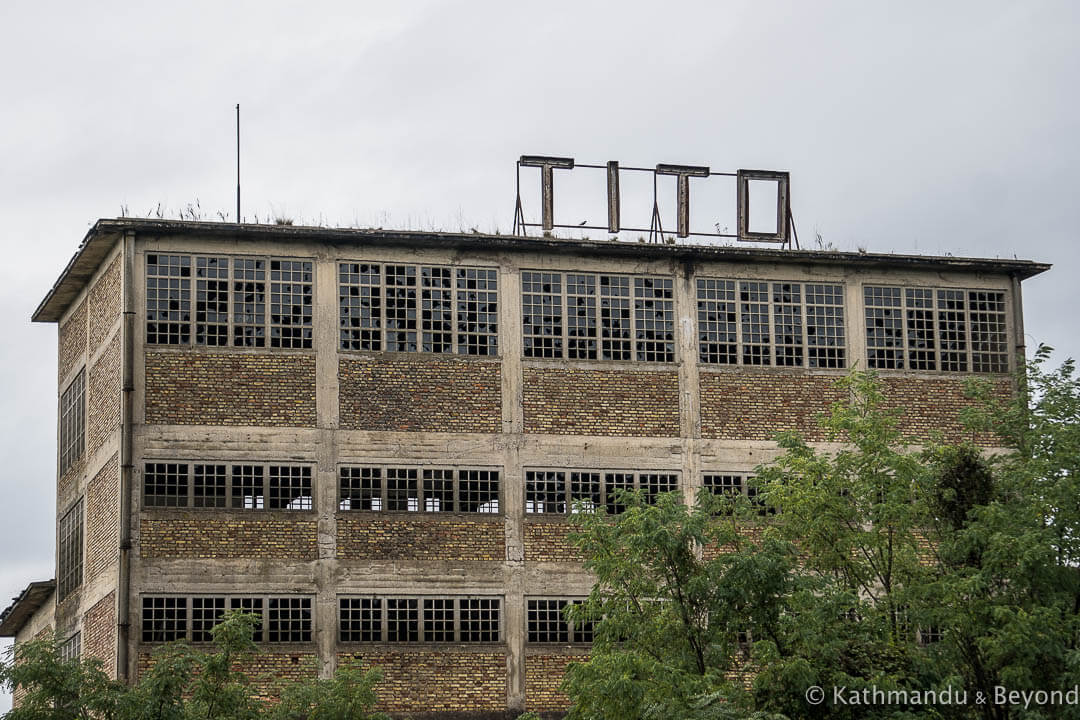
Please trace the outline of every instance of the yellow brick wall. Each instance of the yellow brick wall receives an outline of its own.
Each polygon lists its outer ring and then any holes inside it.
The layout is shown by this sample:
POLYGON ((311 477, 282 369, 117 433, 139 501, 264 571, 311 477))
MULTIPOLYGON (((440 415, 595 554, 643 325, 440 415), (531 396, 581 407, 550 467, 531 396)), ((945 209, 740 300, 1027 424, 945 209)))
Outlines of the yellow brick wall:
POLYGON ((121 259, 122 255, 118 254, 91 288, 88 295, 89 335, 89 348, 91 353, 95 352, 99 345, 105 340, 121 313, 121 259))
POLYGON ((524 543, 525 561, 530 562, 583 562, 582 556, 568 539, 569 534, 575 530, 575 525, 568 521, 543 521, 526 518, 524 526, 524 543))
POLYGON ((58 373, 58 381, 62 381, 72 370, 76 369, 83 359, 87 341, 87 307, 84 299, 75 309, 64 323, 59 326, 58 373))
POLYGON ((104 671, 112 678, 116 678, 117 625, 115 605, 115 592, 110 592, 84 614, 82 632, 82 656, 87 659, 96 658, 102 661, 104 671))
POLYGON ((844 399, 846 395, 835 388, 836 377, 812 375, 795 371, 763 371, 740 367, 737 372, 710 373, 704 372, 700 375, 701 434, 706 438, 760 440, 771 440, 781 430, 799 431, 807 440, 824 440, 824 435, 818 424, 818 415, 827 413, 831 403, 844 399))
POLYGON ((504 523, 499 515, 490 520, 474 520, 462 518, 436 519, 429 517, 389 518, 373 513, 340 513, 337 525, 337 557, 343 559, 400 559, 466 561, 501 561, 506 559, 504 523))
MULTIPOLYGON (((954 442, 964 440, 971 441, 978 445, 990 447, 1002 445, 1001 439, 990 433, 973 433, 963 427, 959 415, 963 408, 974 406, 975 402, 964 397, 965 377, 926 377, 914 378, 885 376, 882 381, 886 407, 899 408, 905 411, 899 420, 899 428, 903 435, 913 440, 927 439, 932 432, 940 432, 947 441, 954 442)), ((1001 399, 1007 399, 1013 392, 1012 380, 1008 378, 993 380, 995 394, 1001 399)))
POLYGON ((138 543, 140 555, 145 558, 272 558, 310 560, 317 558, 317 521, 312 513, 253 511, 247 514, 225 512, 218 510, 194 511, 170 510, 149 510, 142 513, 138 543))
POLYGON ((84 520, 86 527, 85 573, 83 582, 90 582, 118 562, 119 554, 119 466, 118 455, 114 454, 88 484, 86 494, 84 520))
POLYGON ((590 435, 652 437, 676 437, 680 435, 680 417, 678 375, 671 371, 633 371, 527 367, 524 371, 523 399, 525 432, 570 435, 590 435))
POLYGON ((117 332, 91 368, 88 375, 88 409, 86 421, 86 452, 91 455, 107 440, 110 433, 120 426, 122 397, 121 390, 121 337, 117 332))
POLYGON ((424 431, 492 433, 501 432, 501 366, 499 362, 449 358, 400 356, 370 356, 342 358, 339 363, 339 398, 341 427, 346 429, 418 432, 424 431))
POLYGON ((411 651, 371 650, 352 654, 340 653, 338 661, 355 656, 365 667, 376 666, 382 669, 385 678, 375 687, 379 700, 377 709, 390 713, 413 712, 444 712, 497 711, 506 709, 507 681, 506 655, 501 652, 455 652, 451 650, 421 650, 411 651))
POLYGON ((559 689, 568 665, 573 662, 584 662, 588 660, 588 654, 530 654, 525 655, 525 700, 526 710, 539 712, 566 710, 570 705, 570 699, 559 689))
POLYGON ((146 352, 145 358, 146 393, 145 408, 147 424, 180 424, 241 426, 291 426, 314 427, 316 422, 315 393, 315 356, 271 353, 146 352))

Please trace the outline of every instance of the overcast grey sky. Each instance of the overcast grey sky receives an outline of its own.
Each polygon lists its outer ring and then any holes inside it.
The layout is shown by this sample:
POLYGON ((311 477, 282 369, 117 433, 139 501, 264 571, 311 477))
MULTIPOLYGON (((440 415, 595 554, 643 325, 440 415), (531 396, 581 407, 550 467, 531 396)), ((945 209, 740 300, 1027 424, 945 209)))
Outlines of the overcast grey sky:
MULTIPOLYGON (((513 219, 514 159, 524 153, 567 155, 584 162, 650 165, 663 162, 790 170, 795 221, 804 245, 816 231, 838 248, 1027 258, 1055 263, 1055 270, 1024 284, 1028 343, 1049 342, 1064 356, 1080 354, 1071 288, 1080 267, 1076 230, 1080 3, 1066 2, 583 2, 285 2, 89 3, 5 0, 0 5, 0 205, 7 258, 0 266, 3 313, 0 370, 7 397, 2 436, 4 503, 0 508, 0 606, 30 581, 52 577, 55 455, 56 327, 32 325, 28 319, 95 218, 147 213, 159 203, 174 211, 197 200, 207 218, 234 210, 234 104, 242 110, 244 215, 343 225, 508 231, 513 219)), ((602 220, 603 202, 575 205, 576 181, 557 183, 559 206, 580 213, 563 221, 602 220)), ((728 214, 734 199, 695 199, 695 218, 728 214)), ((535 218, 534 176, 526 177, 526 209, 535 218)))

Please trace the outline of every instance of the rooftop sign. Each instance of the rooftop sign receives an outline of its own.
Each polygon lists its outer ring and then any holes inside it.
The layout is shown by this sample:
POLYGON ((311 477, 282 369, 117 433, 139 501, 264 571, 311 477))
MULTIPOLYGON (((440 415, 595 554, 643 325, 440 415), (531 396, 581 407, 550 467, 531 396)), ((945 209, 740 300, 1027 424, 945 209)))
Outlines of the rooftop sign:
POLYGON ((604 165, 577 163, 573 158, 531 155, 521 155, 516 164, 516 198, 514 235, 528 235, 528 228, 539 228, 546 234, 557 228, 605 230, 612 234, 624 231, 648 232, 650 242, 674 242, 674 238, 703 237, 728 238, 743 242, 770 243, 798 247, 798 241, 792 223, 790 205, 790 179, 789 172, 741 169, 735 172, 715 172, 706 166, 658 164, 653 168, 620 166, 619 161, 609 161, 604 165), (555 222, 554 183, 555 170, 605 170, 607 177, 607 226, 582 224, 576 225, 559 224, 555 222), (736 178, 737 233, 729 233, 717 227, 717 232, 708 232, 692 228, 690 218, 691 178, 697 183, 719 176, 736 178), (624 173, 652 173, 653 205, 650 227, 622 227, 621 219, 620 176, 624 173), (526 222, 521 203, 521 167, 540 168, 541 190, 541 222, 526 222), (657 181, 659 176, 670 176, 676 178, 676 213, 674 231, 665 231, 657 195, 657 181), (755 228, 751 222, 750 195, 751 190, 769 193, 767 200, 775 200, 775 221, 766 228, 755 228))

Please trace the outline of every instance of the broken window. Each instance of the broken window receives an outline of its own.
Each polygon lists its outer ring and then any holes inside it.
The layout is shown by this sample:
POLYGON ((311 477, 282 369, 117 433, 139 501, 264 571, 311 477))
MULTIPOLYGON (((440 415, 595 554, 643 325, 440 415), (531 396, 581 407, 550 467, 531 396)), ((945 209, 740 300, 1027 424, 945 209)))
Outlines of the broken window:
POLYGON ((191 642, 209 642, 213 640, 211 630, 222 620, 225 610, 226 599, 222 597, 196 597, 191 599, 191 642))
POLYGON ((341 642, 382 642, 382 600, 378 598, 339 598, 339 638, 341 642))
POLYGON ((339 262, 339 314, 340 346, 343 350, 409 352, 497 356, 497 270, 440 266, 339 262))
POLYGON ((61 395, 60 408, 60 444, 59 473, 62 477, 72 465, 82 457, 84 452, 85 420, 85 368, 82 368, 61 395))
POLYGON ((632 359, 649 362, 674 362, 674 307, 672 279, 664 277, 604 275, 576 273, 522 272, 523 352, 525 357, 628 361, 632 359))
POLYGON ((699 360, 703 363, 714 364, 825 368, 841 368, 846 366, 842 285, 755 281, 741 281, 707 278, 697 278, 699 360))
POLYGON ((313 506, 313 498, 311 466, 281 466, 271 465, 268 470, 269 490, 269 510, 311 510, 313 506))
POLYGON ((147 343, 210 346, 262 347, 312 349, 313 309, 313 262, 308 260, 190 255, 175 255, 151 253, 147 255, 147 343), (195 280, 193 317, 191 280, 193 267, 195 280))
POLYGON ((187 639, 187 599, 182 597, 144 597, 142 601, 142 642, 146 643, 161 642, 169 642, 187 639))
POLYGON ((419 600, 415 598, 389 598, 387 602, 387 641, 392 642, 417 642, 420 636, 419 629, 419 600))
POLYGON ((437 513, 441 512, 500 513, 500 478, 497 470, 401 467, 341 467, 339 477, 339 510, 437 513))
POLYGON ((142 597, 142 641, 147 643, 168 642, 183 640, 198 643, 212 642, 212 629, 222 622, 226 609, 256 615, 252 638, 254 642, 302 643, 311 642, 313 621, 311 597, 211 596, 190 597, 142 597))
POLYGON ((83 501, 81 497, 62 517, 59 524, 57 575, 57 587, 58 601, 62 601, 82 584, 83 578, 83 501))
POLYGON ((267 641, 271 643, 303 643, 310 642, 312 637, 312 602, 310 598, 292 597, 270 597, 267 603, 267 641))
POLYGON ((168 507, 229 508, 237 510, 310 510, 314 509, 312 473, 311 466, 288 465, 240 464, 229 466, 222 464, 195 464, 187 462, 148 462, 144 464, 143 479, 144 507, 168 507))
POLYGON ((592 622, 580 623, 573 623, 566 618, 566 608, 571 605, 581 604, 583 600, 557 599, 527 599, 527 643, 550 644, 591 643, 593 639, 593 626, 592 622))
POLYGON ((626 507, 617 501, 618 492, 625 490, 643 490, 646 503, 654 503, 660 493, 678 491, 678 475, 670 473, 601 472, 584 470, 529 469, 525 473, 525 510, 527 514, 561 514, 591 511, 597 507, 605 506, 608 513, 615 514, 623 511, 626 507))
POLYGON ((734 508, 732 503, 744 492, 745 476, 740 474, 705 474, 703 478, 703 487, 713 495, 725 499, 724 509, 718 512, 729 515, 733 513, 734 508))
POLYGON ((339 638, 341 642, 379 642, 402 643, 496 643, 501 641, 501 600, 496 598, 406 597, 341 597, 339 601, 339 638))
POLYGON ((147 330, 146 343, 151 344, 190 344, 191 337, 191 258, 187 256, 150 253, 146 255, 147 263, 146 294, 147 330))
POLYGON ((229 601, 230 610, 236 610, 251 614, 256 615, 258 619, 253 628, 252 640, 255 642, 263 642, 263 637, 264 599, 260 597, 231 597, 229 601))
POLYGON ((864 290, 865 318, 868 368, 960 372, 1008 372, 1008 355, 1004 292, 954 289, 910 288, 867 286, 864 290))

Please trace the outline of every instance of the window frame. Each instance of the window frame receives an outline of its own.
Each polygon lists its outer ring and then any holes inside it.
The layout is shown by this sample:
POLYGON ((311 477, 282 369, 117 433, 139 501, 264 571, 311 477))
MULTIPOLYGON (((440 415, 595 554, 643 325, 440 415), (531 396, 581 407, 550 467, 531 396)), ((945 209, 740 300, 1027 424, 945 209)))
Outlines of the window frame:
POLYGON ((521 288, 518 308, 522 335, 521 357, 526 360, 553 360, 618 363, 676 364, 679 359, 678 324, 675 303, 675 276, 660 274, 538 269, 522 268, 520 272, 521 288), (558 336, 526 332, 537 324, 527 322, 526 296, 559 297, 561 328, 558 336), (619 320, 626 325, 627 338, 612 334, 605 338, 604 297, 626 299, 628 316, 619 320), (571 298, 592 298, 595 302, 585 304, 594 314, 585 318, 585 325, 596 332, 591 336, 570 335, 570 302, 571 298), (660 321, 670 324, 670 337, 662 338, 652 326, 656 321, 654 305, 652 322, 647 315, 649 310, 637 305, 641 302, 665 302, 670 307, 660 311, 670 316, 660 321), (560 293, 526 292, 527 275, 559 276, 560 293), (593 294, 571 293, 567 281, 567 277, 590 278, 593 294), (545 346, 528 344, 541 338, 556 340, 561 344, 558 353, 529 353, 532 348, 545 346), (604 295, 605 284, 610 288, 612 278, 626 281, 627 294, 604 295), (661 283, 659 289, 655 284, 650 287, 653 293, 658 290, 669 292, 669 297, 650 297, 644 287, 639 297, 639 283, 661 283), (590 340, 593 348, 571 358, 571 345, 584 343, 587 349, 590 340), (624 344, 625 349, 615 350, 611 345, 624 344))
POLYGON ((317 259, 313 257, 255 255, 163 250, 146 250, 142 271, 146 295, 143 305, 143 342, 149 348, 206 348, 215 350, 290 351, 310 352, 315 350, 315 301, 317 290, 317 259), (169 326, 164 333, 158 332, 158 320, 150 318, 158 311, 150 303, 173 302, 169 289, 163 299, 152 292, 150 279, 170 276, 150 275, 151 259, 159 256, 178 258, 180 270, 187 269, 187 275, 179 274, 176 291, 180 296, 176 301, 179 307, 166 311, 180 314, 176 321, 167 320, 161 323, 169 326), (222 314, 221 310, 199 309, 199 303, 212 301, 200 299, 201 293, 220 292, 209 289, 199 290, 199 281, 225 282, 224 321, 219 318, 200 320, 200 313, 222 314), (299 323, 283 320, 274 323, 275 318, 292 318, 293 314, 273 313, 275 297, 289 297, 283 290, 283 286, 299 286, 301 290, 292 292, 307 301, 300 303, 299 323), (253 309, 252 313, 245 313, 240 296, 248 291, 240 285, 252 282, 262 283, 261 311, 253 309), (199 277, 200 263, 204 261, 226 261, 225 277, 199 277), (240 263, 262 262, 262 280, 250 280, 241 275, 249 269, 236 266, 240 263), (272 279, 275 272, 282 273, 291 272, 310 273, 309 280, 294 281, 290 278, 272 279), (200 343, 200 328, 224 328, 224 334, 204 332, 200 343), (161 334, 179 337, 178 342, 161 342, 156 339, 161 334), (273 268, 275 264, 302 264, 300 269, 273 268), (243 322, 243 315, 253 315, 261 319, 257 322, 243 322), (209 342, 205 340, 211 336, 224 338, 224 342, 209 342), (256 328, 256 333, 249 336, 243 332, 243 328, 256 328), (254 342, 243 341, 250 337, 254 342))
MULTIPOLYGON (((574 500, 582 498, 574 496, 574 475, 599 475, 599 502, 594 502, 594 507, 606 507, 608 514, 618 514, 626 509, 608 495, 618 490, 643 490, 643 476, 665 476, 674 479, 674 489, 660 492, 683 492, 681 470, 635 470, 612 468, 588 468, 522 467, 524 515, 535 517, 559 517, 577 514, 573 507, 574 500), (548 473, 563 474, 562 501, 554 503, 563 505, 566 509, 557 511, 537 510, 535 503, 530 510, 530 503, 539 502, 530 498, 530 480, 528 476, 532 473, 548 473), (631 488, 619 487, 613 481, 615 476, 633 476, 631 488)), ((542 482, 549 482, 546 478, 542 482)))
POLYGON ((182 459, 144 459, 141 466, 141 487, 140 498, 143 511, 164 510, 202 510, 232 512, 316 512, 318 507, 316 469, 314 463, 269 461, 263 462, 236 460, 205 460, 197 461, 182 459), (271 483, 274 469, 300 470, 302 480, 303 470, 307 471, 311 492, 311 496, 297 495, 296 498, 310 497, 310 502, 294 508, 287 507, 271 508, 270 501, 274 488, 271 483), (147 494, 151 465, 184 467, 183 476, 185 485, 184 492, 173 495, 165 494, 159 497, 183 499, 183 504, 162 504, 151 502, 150 498, 160 496, 147 494), (235 486, 236 468, 257 467, 261 472, 262 493, 260 506, 247 507, 244 503, 244 494, 237 494, 235 486), (196 491, 197 468, 215 468, 224 467, 224 494, 197 496, 196 491), (222 498, 222 504, 195 504, 199 497, 222 498))
MULTIPOLYGON (((706 275, 696 275, 694 285, 696 345, 699 365, 704 369, 761 367, 777 369, 792 368, 812 370, 847 370, 851 361, 850 316, 846 294, 847 284, 842 280, 786 280, 763 278, 741 278, 706 275), (747 339, 745 306, 765 307, 766 323, 756 323, 767 327, 768 342, 754 342, 747 339), (799 342, 780 342, 777 330, 782 309, 798 307, 799 342), (731 302, 734 313, 734 340, 729 343, 720 339, 728 334, 718 328, 715 341, 705 335, 712 331, 707 324, 727 325, 729 321, 707 320, 709 315, 720 316, 719 303, 731 302), (743 286, 752 284, 765 285, 765 301, 744 299, 743 286), (777 300, 778 286, 798 286, 798 302, 777 300), (807 287, 820 287, 824 295, 839 299, 839 303, 812 302, 807 287), (837 344, 811 344, 811 337, 838 338, 837 344), (708 346, 730 346, 726 352, 710 352, 708 346), (824 317, 839 318, 839 325, 819 321, 824 317), (780 362, 782 357, 794 356, 798 355, 798 362, 780 362), (731 291, 732 299, 720 298, 715 294, 731 291), (815 327, 822 331, 811 336, 809 327, 815 327), (827 309, 824 314, 813 313, 812 308, 827 309), (733 362, 713 358, 722 356, 735 358, 733 362), (719 287, 726 282, 732 285, 731 290, 719 287), (751 362, 747 360, 756 357, 767 361, 751 362), (715 303, 713 308, 706 307, 707 303, 715 303)), ((747 292, 761 292, 751 287, 747 292)))
MULTIPOLYGON (((499 312, 501 297, 499 268, 495 266, 413 262, 367 261, 338 258, 335 262, 336 278, 338 330, 337 347, 339 352, 420 354, 441 357, 501 358, 499 312), (378 288, 378 308, 375 326, 351 325, 352 315, 346 311, 354 306, 348 302, 353 297, 352 288, 378 288), (411 306, 404 304, 404 320, 412 320, 412 327, 391 329, 390 287, 412 289, 411 306), (484 314, 491 322, 462 325, 462 305, 486 304, 484 314), (450 287, 424 286, 425 271, 449 272, 450 287), (412 284, 390 285, 387 281, 386 267, 405 269, 403 277, 413 279, 412 284), (433 313, 442 311, 435 307, 436 302, 448 302, 449 320, 438 321, 433 313), (391 344, 398 345, 403 341, 390 339, 390 333, 405 333, 406 349, 387 349, 391 344), (346 275, 366 277, 377 276, 379 283, 346 282, 346 275), (445 291, 449 299, 436 300, 425 296, 425 291, 445 291), (489 293, 494 296, 494 303, 477 300, 477 293, 489 293), (447 341, 438 336, 449 336, 449 343, 445 350, 434 349, 447 341), (377 268, 377 273, 363 272, 360 268, 377 268), (448 328, 438 329, 437 322, 448 322, 448 328), (471 352, 470 348, 486 348, 488 352, 471 352), (433 324, 427 329, 423 328, 426 320, 433 324), (481 283, 489 283, 491 287, 476 287, 481 283), (432 317, 424 318, 425 311, 432 313, 432 317)), ((369 304, 368 317, 373 313, 369 304)))
POLYGON ((595 623, 591 622, 587 623, 588 628, 578 628, 575 623, 565 617, 565 608, 571 605, 577 605, 584 604, 588 598, 581 596, 526 596, 524 617, 525 623, 524 641, 527 646, 592 646, 595 630, 595 623), (533 603, 564 603, 557 610, 558 616, 555 632, 560 633, 563 626, 566 631, 566 640, 534 640, 532 626, 533 622, 532 613, 534 612, 533 603))
MULTIPOLYGON (((505 624, 506 620, 504 595, 467 595, 445 594, 417 595, 389 594, 343 594, 338 596, 338 605, 336 642, 341 645, 418 646, 461 645, 475 646, 480 645, 500 645, 506 642, 505 624), (345 603, 365 600, 380 602, 378 639, 360 640, 345 637, 343 614, 346 610, 345 603), (496 640, 469 640, 464 638, 466 630, 465 603, 495 601, 498 615, 496 623, 496 640), (416 602, 416 640, 390 640, 390 605, 391 601, 416 602), (428 622, 445 622, 445 619, 427 618, 425 605, 427 601, 450 601, 452 605, 452 639, 428 640, 428 622)), ((411 627, 408 634, 412 636, 411 627)))
POLYGON ((86 400, 86 368, 84 365, 60 394, 59 421, 58 475, 62 477, 85 456, 86 417, 87 413, 86 400))
POLYGON ((276 647, 294 645, 313 645, 316 641, 316 598, 313 594, 219 593, 164 594, 152 593, 140 595, 138 639, 140 643, 145 645, 174 642, 180 640, 196 645, 210 644, 210 639, 196 638, 196 633, 208 636, 212 628, 220 622, 220 616, 215 617, 207 623, 206 618, 200 618, 200 628, 196 631, 195 601, 222 600, 224 605, 222 614, 231 610, 242 610, 258 615, 261 619, 256 623, 254 638, 255 643, 276 647), (301 612, 307 611, 307 629, 299 631, 308 633, 309 640, 270 640, 271 628, 271 602, 281 600, 308 602, 306 609, 301 606, 301 612), (151 635, 159 631, 152 626, 147 627, 147 601, 176 602, 183 613, 182 619, 184 627, 180 636, 169 639, 145 639, 149 631, 151 635), (243 608, 244 602, 253 605, 257 602, 262 604, 257 612, 251 608, 243 608))
POLYGON ((57 524, 57 604, 61 603, 80 588, 84 581, 85 553, 85 533, 84 498, 80 496, 60 518, 57 524))
MULTIPOLYGON (((860 285, 860 301, 862 305, 862 335, 864 347, 864 361, 868 369, 889 372, 919 372, 945 376, 970 375, 1004 375, 1013 372, 1015 361, 1011 340, 1014 334, 1011 307, 1011 292, 1005 288, 978 288, 966 286, 917 285, 866 281, 860 285), (897 312, 900 326, 899 345, 893 347, 870 344, 871 325, 870 310, 890 309, 897 312), (961 293, 963 300, 962 317, 964 350, 943 349, 944 322, 956 322, 942 316, 948 313, 959 312, 954 308, 943 305, 942 293, 961 293), (1001 333, 1001 351, 976 350, 974 326, 976 315, 986 316, 990 314, 1000 315, 1001 333), (927 322, 927 318, 914 318, 911 313, 928 311, 933 347, 919 346, 911 336, 919 330, 912 327, 913 322, 927 322), (899 294, 899 306, 868 305, 868 294, 874 290, 897 290, 899 294), (975 310, 973 297, 975 295, 1000 295, 1001 310, 975 310), (875 352, 891 351, 899 353, 899 364, 885 365, 886 359, 871 356, 875 352), (932 303, 930 307, 920 306, 908 295, 927 292, 932 303), (924 357, 916 361, 920 364, 926 364, 925 354, 932 353, 934 367, 912 367, 915 353, 922 353, 924 357), (962 356, 963 369, 945 368, 946 364, 957 364, 957 360, 944 361, 944 355, 962 356), (992 369, 976 369, 976 357, 980 357, 979 368, 991 363, 992 356, 1003 360, 1003 364, 992 369)), ((988 333, 984 331, 980 343, 986 346, 988 333)), ((980 301, 989 302, 985 297, 980 301)))
POLYGON ((362 513, 413 516, 441 516, 450 515, 499 518, 505 516, 505 489, 502 468, 487 466, 414 465, 385 463, 373 464, 361 464, 343 463, 338 468, 337 511, 343 513, 362 513), (346 498, 345 473, 353 471, 378 471, 379 508, 352 507, 352 498, 364 496, 350 494, 346 498), (498 485, 496 501, 497 506, 494 511, 464 510, 466 496, 464 485, 468 482, 485 482, 483 478, 474 480, 462 476, 466 473, 489 473, 486 482, 494 482, 498 485), (435 495, 428 495, 425 473, 452 472, 451 478, 454 506, 452 510, 432 510, 428 499, 435 495), (416 472, 416 508, 411 510, 411 498, 406 496, 406 509, 391 509, 389 481, 390 472, 404 472, 416 472), (348 508, 342 506, 347 501, 351 502, 348 508))

